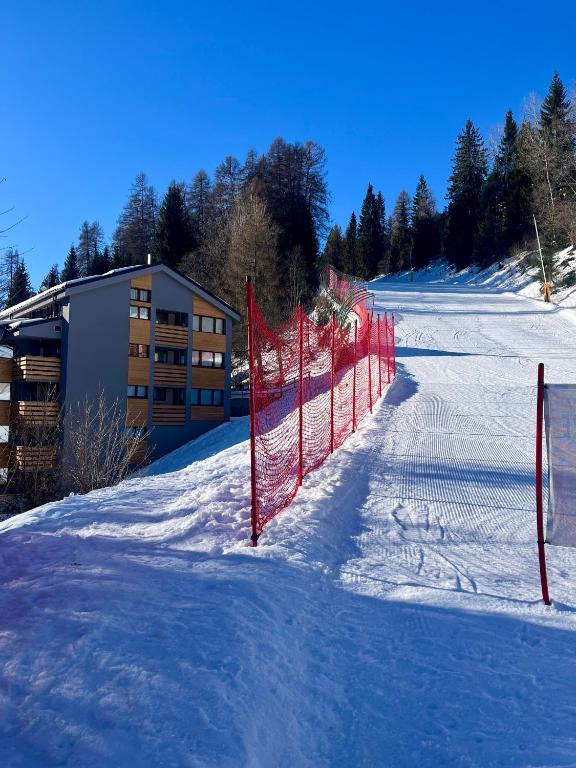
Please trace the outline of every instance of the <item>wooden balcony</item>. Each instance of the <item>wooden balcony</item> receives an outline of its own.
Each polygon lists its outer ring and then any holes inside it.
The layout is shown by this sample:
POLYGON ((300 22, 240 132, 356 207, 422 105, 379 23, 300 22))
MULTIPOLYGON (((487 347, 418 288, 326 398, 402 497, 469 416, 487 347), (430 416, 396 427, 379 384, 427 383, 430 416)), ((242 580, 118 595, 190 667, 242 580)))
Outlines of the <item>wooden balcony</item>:
POLYGON ((15 465, 18 470, 25 471, 31 471, 51 469, 55 467, 56 463, 58 450, 56 446, 16 446, 14 450, 15 465))
POLYGON ((58 425, 60 414, 60 405, 56 402, 34 401, 14 401, 12 409, 12 421, 20 420, 28 426, 45 426, 54 427, 58 425))
POLYGON ((155 426, 183 426, 185 423, 185 405, 173 405, 161 403, 153 403, 153 415, 152 424, 155 426))
POLYGON ((224 406, 192 406, 191 411, 191 416, 193 420, 198 420, 223 421, 225 417, 224 412, 224 406))
POLYGON ((11 383, 13 375, 13 359, 10 357, 0 357, 0 383, 11 383))
POLYGON ((61 363, 60 358, 54 357, 32 356, 13 358, 13 380, 16 381, 20 380, 38 382, 51 382, 55 383, 60 381, 61 367, 61 363))
POLYGON ((187 381, 187 366, 179 365, 156 363, 154 369, 154 382, 156 386, 179 387, 186 387, 187 381))
POLYGON ((186 348, 188 344, 188 328, 173 325, 161 324, 156 324, 155 329, 155 345, 179 348, 186 348))

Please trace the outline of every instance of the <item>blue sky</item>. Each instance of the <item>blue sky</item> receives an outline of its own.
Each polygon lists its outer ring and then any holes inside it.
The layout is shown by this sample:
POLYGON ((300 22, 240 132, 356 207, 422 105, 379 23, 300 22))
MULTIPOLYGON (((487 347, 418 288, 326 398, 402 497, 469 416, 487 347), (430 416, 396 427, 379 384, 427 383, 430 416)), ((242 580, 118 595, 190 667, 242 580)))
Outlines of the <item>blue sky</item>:
POLYGON ((251 147, 262 153, 278 134, 291 141, 313 139, 327 150, 332 221, 345 225, 353 208, 358 211, 368 180, 384 193, 388 212, 402 187, 412 193, 420 173, 425 173, 442 207, 456 136, 469 116, 487 136, 501 122, 508 107, 518 115, 529 91, 545 92, 555 68, 568 86, 575 78, 576 9, 564 0, 541 9, 541 16, 527 2, 470 3, 307 2, 273 3, 117 2, 33 2, 5 4, 0 12, 0 71, 2 75, 0 154, 0 211, 15 205, 14 217, 27 217, 0 246, 14 244, 24 250, 35 285, 53 262, 62 262, 84 219, 99 220, 110 238, 134 175, 143 169, 161 194, 172 178, 190 180, 200 167, 211 173, 224 156, 231 153, 242 159, 251 147))

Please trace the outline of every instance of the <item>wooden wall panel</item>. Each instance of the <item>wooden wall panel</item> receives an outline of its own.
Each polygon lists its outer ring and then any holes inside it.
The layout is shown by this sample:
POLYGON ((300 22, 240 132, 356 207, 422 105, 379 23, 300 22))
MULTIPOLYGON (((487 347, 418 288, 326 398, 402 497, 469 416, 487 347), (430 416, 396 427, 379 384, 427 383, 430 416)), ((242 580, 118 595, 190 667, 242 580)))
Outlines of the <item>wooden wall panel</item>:
POLYGON ((0 357, 0 383, 10 383, 12 380, 12 373, 13 363, 11 357, 0 357))
POLYGON ((187 383, 187 367, 185 366, 167 364, 155 363, 154 372, 154 381, 155 385, 173 387, 185 387, 187 383))
POLYGON ((192 369, 192 382, 191 386, 195 388, 224 389, 225 379, 225 374, 224 369, 214 369, 194 367, 192 369))
POLYGON ((128 384, 137 385, 148 385, 150 378, 150 360, 147 358, 141 358, 129 356, 128 361, 128 384))
POLYGON ((12 446, 8 443, 0 443, 0 468, 7 468, 10 464, 10 455, 12 446))
POLYGON ((16 401, 12 410, 12 414, 13 418, 19 418, 26 424, 30 425, 45 426, 57 426, 60 418, 60 405, 56 402, 28 401, 16 401))
POLYGON ((150 273, 131 278, 131 287, 143 289, 148 290, 152 290, 152 276, 150 273))
POLYGON ((158 403, 153 403, 153 415, 152 424, 155 426, 183 426, 185 422, 185 405, 174 405, 158 403))
POLYGON ((226 318, 226 315, 214 306, 205 300, 197 296, 193 296, 193 314, 201 315, 211 317, 226 318))
POLYGON ((127 402, 126 425, 136 427, 147 426, 148 418, 148 399, 132 398, 128 398, 127 402))
POLYGON ((226 353, 226 334, 207 333, 199 331, 194 331, 192 337, 192 346, 194 350, 213 351, 226 353))
POLYGON ((133 452, 131 455, 131 464, 141 464, 146 460, 148 448, 146 440, 134 440, 129 442, 133 443, 132 444, 133 452))
POLYGON ((186 348, 188 344, 188 329, 177 326, 157 324, 155 328, 155 341, 157 346, 162 346, 182 348, 186 348))
POLYGON ((0 426, 6 426, 10 424, 11 418, 11 407, 12 403, 8 400, 0 400, 0 426))
POLYGON ((130 318, 129 341, 133 343, 150 344, 151 334, 151 324, 149 320, 130 318))
POLYGON ((192 420, 224 420, 224 406, 192 406, 191 411, 192 420))

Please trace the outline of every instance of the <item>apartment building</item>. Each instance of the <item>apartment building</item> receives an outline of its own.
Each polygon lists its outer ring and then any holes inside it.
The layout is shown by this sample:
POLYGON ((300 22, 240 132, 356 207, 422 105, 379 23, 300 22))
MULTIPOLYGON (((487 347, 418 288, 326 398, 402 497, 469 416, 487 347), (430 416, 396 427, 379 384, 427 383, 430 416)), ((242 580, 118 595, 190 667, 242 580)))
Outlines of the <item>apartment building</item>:
POLYGON ((157 458, 230 418, 230 398, 232 324, 241 318, 230 306, 187 277, 163 264, 116 269, 101 276, 82 278, 58 285, 0 314, 0 345, 5 356, 0 357, 0 467, 5 469, 13 462, 20 467, 54 464, 59 446, 19 444, 13 423, 55 423, 63 412, 65 437, 66 414, 103 392, 110 403, 119 402, 124 412, 129 436, 138 441, 143 455, 148 448, 151 458, 157 458))

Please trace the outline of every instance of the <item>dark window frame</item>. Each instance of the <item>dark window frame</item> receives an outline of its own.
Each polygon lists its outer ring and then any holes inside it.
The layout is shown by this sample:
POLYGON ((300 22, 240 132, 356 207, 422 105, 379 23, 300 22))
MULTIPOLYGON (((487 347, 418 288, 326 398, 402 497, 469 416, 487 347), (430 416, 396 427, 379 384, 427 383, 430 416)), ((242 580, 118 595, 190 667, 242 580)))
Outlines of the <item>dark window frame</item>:
POLYGON ((201 315, 193 314, 193 331, 205 333, 212 333, 218 335, 226 335, 226 326, 225 319, 212 316, 201 315), (212 330, 205 330, 203 327, 203 320, 208 320, 212 322, 212 330), (217 326, 221 328, 221 330, 217 330, 217 326))
POLYGON ((156 325, 167 325, 184 328, 188 328, 189 317, 189 313, 162 309, 156 309, 156 317, 155 321, 156 325), (160 319, 165 317, 167 319, 160 319))
POLYGON ((130 318, 133 319, 150 320, 150 314, 151 310, 150 307, 130 304, 130 318), (135 314, 133 314, 133 310, 136 310, 135 314))
POLYGON ((131 399, 148 399, 148 385, 127 385, 127 397, 131 399))
POLYGON ((208 407, 221 407, 224 403, 224 389, 219 389, 203 388, 193 387, 191 390, 191 406, 208 407), (210 402, 202 402, 202 393, 209 393, 210 402))
POLYGON ((208 350, 198 350, 192 349, 192 367, 205 368, 220 370, 225 368, 225 353, 208 350), (212 355, 212 362, 204 364, 204 355, 212 355), (215 358, 216 354, 221 356, 221 364, 216 366, 215 358), (198 354, 198 362, 194 362, 194 353, 198 354))
POLYGON ((129 343, 129 357, 144 359, 149 359, 150 355, 150 345, 145 344, 133 343, 129 343), (143 354, 141 348, 144 348, 146 354, 143 354), (136 348, 136 354, 133 353, 136 348))

